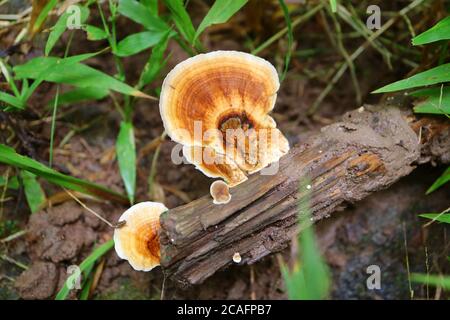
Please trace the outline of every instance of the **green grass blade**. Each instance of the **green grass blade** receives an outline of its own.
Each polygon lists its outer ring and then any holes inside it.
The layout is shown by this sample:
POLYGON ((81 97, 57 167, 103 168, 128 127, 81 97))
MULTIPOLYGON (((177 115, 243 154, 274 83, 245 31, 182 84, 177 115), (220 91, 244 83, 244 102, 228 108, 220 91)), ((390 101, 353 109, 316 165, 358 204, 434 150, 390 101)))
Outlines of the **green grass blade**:
POLYGON ((16 77, 20 79, 26 78, 33 79, 42 79, 49 82, 62 83, 84 88, 89 87, 94 87, 116 91, 125 94, 139 97, 150 98, 149 96, 119 80, 87 65, 79 63, 80 59, 84 60, 88 56, 92 54, 64 58, 48 57, 41 57, 35 58, 22 65, 15 67, 16 77))
POLYGON ((167 47, 170 35, 168 31, 166 34, 160 41, 152 50, 152 52, 148 62, 146 64, 142 73, 141 74, 140 79, 138 84, 138 88, 141 88, 146 85, 153 81, 158 75, 164 66, 166 61, 163 61, 165 51, 167 47))
MULTIPOLYGON (((86 279, 92 269, 92 268, 96 261, 114 247, 114 241, 111 239, 98 247, 79 265, 80 269, 86 279)), ((69 287, 73 280, 73 275, 66 280, 63 286, 57 294, 54 300, 65 300, 67 297, 70 291, 69 287)))
POLYGON ((415 75, 409 78, 392 83, 376 90, 371 93, 380 93, 391 92, 409 89, 418 87, 431 85, 450 81, 450 63, 447 63, 415 75))
POLYGON ((30 209, 32 213, 39 211, 42 207, 46 200, 45 194, 41 186, 37 180, 35 175, 29 172, 22 170, 20 173, 21 178, 23 183, 25 195, 30 209))
POLYGON ((165 5, 167 6, 171 13, 172 18, 177 28, 182 36, 190 43, 194 43, 195 35, 195 30, 190 17, 185 8, 181 0, 164 0, 165 5))
POLYGON ((43 23, 46 19, 49 13, 56 5, 58 1, 59 0, 50 0, 44 7, 39 14, 33 25, 31 34, 35 34, 40 28, 43 23))
MULTIPOLYGON (((109 95, 109 91, 105 89, 94 87, 86 87, 84 88, 76 88, 72 90, 66 92, 60 95, 58 101, 58 106, 63 105, 72 104, 80 102, 95 100, 99 100, 104 98, 109 95)), ((52 99, 48 104, 53 106, 55 102, 55 99, 52 99)))
POLYGON ((216 0, 200 24, 194 36, 194 40, 198 38, 203 31, 208 27, 215 24, 219 24, 227 22, 230 18, 246 4, 249 0, 216 0))
POLYGON ((324 299, 328 294, 330 287, 330 275, 327 266, 322 258, 314 236, 313 225, 310 225, 309 192, 303 185, 300 190, 307 190, 302 192, 301 203, 299 203, 299 224, 302 230, 298 237, 298 243, 299 255, 294 270, 290 271, 283 265, 282 272, 285 282, 289 299, 296 300, 307 300, 324 299))
POLYGON ((133 128, 132 124, 128 122, 122 122, 116 144, 116 150, 119 166, 120 172, 131 204, 134 202, 135 191, 136 177, 136 155, 135 142, 133 128))
POLYGON ((129 35, 118 43, 117 48, 115 54, 120 57, 125 57, 136 54, 153 46, 160 42, 162 38, 166 35, 167 31, 161 32, 146 31, 129 35))
MULTIPOLYGON (((14 96, 6 93, 4 92, 0 92, 0 101, 1 101, 15 108, 19 109, 23 109, 24 107, 24 105, 21 100, 14 96)), ((3 107, 0 103, 0 108, 4 108, 3 107)))
MULTIPOLYGON (((67 28, 67 20, 71 14, 65 11, 60 17, 52 29, 48 37, 45 48, 45 55, 48 56, 55 45, 67 28)), ((89 16, 89 9, 83 6, 79 6, 80 12, 80 21, 83 25, 89 16)))
POLYGON ((414 112, 418 113, 441 114, 450 114, 450 87, 442 87, 442 96, 441 93, 441 88, 432 88, 422 89, 411 93, 412 96, 421 98, 426 97, 428 98, 421 102, 414 107, 414 112))
POLYGON ((426 192, 426 194, 429 194, 439 188, 443 185, 450 181, 450 167, 448 167, 444 172, 432 185, 426 192))
POLYGON ((440 287, 445 290, 450 290, 450 276, 441 276, 437 275, 421 274, 414 273, 412 274, 411 275, 411 280, 414 282, 431 285, 436 287, 440 287))
POLYGON ((19 182, 16 176, 12 177, 8 178, 10 179, 5 179, 5 178, 0 176, 0 188, 3 188, 7 183, 7 188, 10 189, 15 190, 19 189, 19 182))
POLYGON ((287 52, 285 58, 285 64, 283 72, 281 76, 280 75, 280 80, 283 81, 287 73, 288 68, 290 63, 293 41, 293 36, 292 25, 290 16, 288 8, 284 1, 285 0, 279 0, 280 5, 282 9, 287 26, 288 30, 288 45, 287 52))
POLYGON ((128 202, 126 197, 104 187, 87 181, 62 174, 30 158, 17 154, 14 149, 0 143, 0 163, 13 166, 30 172, 45 179, 51 183, 70 189, 101 198, 107 199, 124 203, 128 202))
POLYGON ((331 9, 332 12, 335 13, 337 12, 337 0, 329 0, 331 9))
POLYGON ((425 213, 418 215, 421 217, 445 223, 450 224, 450 213, 425 213))
POLYGON ((450 16, 448 16, 429 29, 413 38, 412 41, 413 45, 422 45, 442 40, 450 40, 450 16))
POLYGON ((133 0, 119 0, 118 12, 139 24, 143 25, 147 30, 163 32, 168 30, 169 26, 153 12, 151 7, 137 1, 133 0))
POLYGON ((108 34, 102 29, 95 26, 89 25, 87 25, 85 30, 86 30, 87 35, 87 39, 91 41, 97 41, 101 40, 106 39, 108 38, 108 34))

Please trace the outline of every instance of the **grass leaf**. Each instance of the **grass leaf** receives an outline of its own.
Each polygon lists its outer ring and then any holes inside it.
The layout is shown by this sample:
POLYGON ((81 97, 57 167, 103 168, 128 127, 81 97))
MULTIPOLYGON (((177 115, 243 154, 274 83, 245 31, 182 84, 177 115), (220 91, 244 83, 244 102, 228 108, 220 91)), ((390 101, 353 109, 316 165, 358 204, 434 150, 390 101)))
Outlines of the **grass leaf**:
POLYGON ((59 83, 63 83, 85 88, 88 87, 95 87, 119 92, 128 95, 149 98, 149 96, 119 80, 102 72, 84 64, 78 62, 79 59, 87 59, 83 56, 88 56, 92 54, 64 58, 50 57, 38 57, 33 59, 22 65, 15 67, 16 77, 20 79, 25 78, 34 79, 43 78, 44 81, 59 83))
POLYGON ((122 122, 116 144, 116 151, 121 175, 129 198, 131 204, 134 202, 135 191, 136 177, 136 157, 135 142, 133 128, 132 124, 128 122, 122 122))
MULTIPOLYGON (((60 17, 52 29, 48 37, 45 48, 45 55, 48 56, 55 45, 61 36, 67 29, 67 21, 71 13, 65 11, 60 17)), ((80 17, 80 21, 82 24, 86 21, 89 16, 89 9, 83 6, 79 6, 80 12, 81 13, 80 17)))
MULTIPOLYGON (((15 108, 19 109, 23 109, 24 107, 24 105, 21 100, 14 96, 4 92, 0 92, 0 101, 1 101, 15 108)), ((2 108, 1 104, 0 103, 0 108, 2 108)))
POLYGON ((102 29, 95 26, 89 25, 87 25, 85 30, 86 30, 87 35, 87 39, 91 41, 96 41, 106 39, 108 36, 106 32, 102 29))
POLYGON ((158 75, 165 64, 165 61, 163 61, 165 51, 167 47, 169 39, 169 32, 166 32, 166 34, 160 41, 152 50, 152 52, 148 62, 145 65, 140 77, 138 88, 141 88, 146 85, 153 81, 158 75))
POLYGON ((440 287, 444 289, 445 290, 450 290, 450 276, 431 275, 427 274, 420 274, 415 273, 411 274, 411 280, 414 282, 431 285, 436 287, 440 287))
POLYGON ((119 0, 118 12, 139 24, 143 25, 147 30, 163 32, 168 30, 169 26, 160 18, 153 12, 151 7, 145 5, 135 0, 119 0))
POLYGON ((450 167, 448 167, 444 172, 432 185, 426 192, 426 194, 429 194, 439 188, 443 185, 450 181, 450 167))
POLYGON ((151 47, 160 42, 162 38, 166 35, 167 31, 161 32, 146 31, 143 32, 132 34, 128 36, 119 42, 115 54, 120 57, 124 57, 132 55, 138 53, 151 47))
POLYGON ((7 182, 7 188, 10 189, 15 190, 19 189, 19 182, 16 176, 12 177, 11 177, 7 180, 3 177, 0 176, 0 188, 3 188, 7 182))
POLYGON ((247 0, 216 0, 200 24, 195 34, 194 40, 198 38, 203 31, 208 27, 215 24, 225 23, 238 11, 249 1, 247 0))
POLYGON ((21 178, 23 183, 25 195, 30 209, 32 213, 39 211, 46 200, 45 194, 41 187, 41 186, 37 180, 35 175, 29 172, 22 170, 20 173, 21 178))
MULTIPOLYGON (((299 225, 304 227, 302 227, 298 237, 298 245, 299 255, 293 270, 288 270, 287 266, 282 266, 282 272, 285 282, 289 299, 296 300, 301 300, 324 299, 328 294, 330 286, 330 277, 328 269, 322 258, 314 236, 313 225, 309 225, 310 223, 309 193, 307 190, 299 205, 299 225)), ((301 186, 300 190, 306 190, 305 186, 301 186)))
POLYGON ((429 29, 413 38, 412 41, 413 45, 421 45, 430 43, 442 40, 450 40, 450 16, 448 16, 429 29))
POLYGON ((48 1, 33 1, 33 6, 30 21, 29 27, 30 33, 32 36, 37 32, 38 32, 44 22, 48 16, 50 12, 56 5, 58 1, 59 0, 50 0, 48 1))
POLYGON ((424 86, 436 84, 450 81, 450 63, 448 63, 431 69, 420 73, 406 79, 395 82, 378 89, 371 93, 381 93, 390 92, 408 89, 424 86))
POLYGON ((432 88, 422 89, 411 93, 412 96, 417 97, 427 97, 427 99, 421 102, 414 107, 414 112, 419 113, 442 114, 450 114, 450 87, 442 87, 442 98, 441 95, 441 88, 432 88))
POLYGON ((287 26, 288 30, 288 45, 287 52, 285 58, 285 64, 283 72, 281 76, 280 75, 280 80, 283 81, 285 77, 290 63, 293 40, 293 34, 292 25, 288 8, 284 0, 279 0, 280 5, 282 9, 287 26))
MULTIPOLYGON (((79 265, 80 270, 84 277, 87 278, 92 270, 92 268, 96 261, 113 248, 115 242, 111 239, 98 247, 79 265)), ((69 276, 63 286, 57 294, 54 300, 65 300, 69 294, 70 290, 70 285, 74 282, 73 276, 69 276)))
MULTIPOLYGON (((101 88, 93 87, 86 87, 84 88, 76 88, 59 95, 58 101, 58 105, 64 105, 93 100, 99 100, 104 98, 109 95, 109 91, 101 88)), ((48 104, 54 106, 55 99, 52 99, 48 104)))
POLYGON ((427 218, 431 220, 434 220, 445 223, 450 224, 450 213, 426 213, 418 215, 421 217, 426 218, 427 218))
POLYGON ((335 13, 337 12, 337 0, 329 0, 331 9, 332 12, 335 13))
POLYGON ((126 198, 122 195, 117 193, 102 186, 80 179, 62 174, 30 158, 17 154, 14 149, 0 143, 0 163, 13 166, 30 172, 45 179, 51 183, 70 189, 102 198, 123 203, 127 203, 126 198))
POLYGON ((164 0, 165 5, 169 8, 174 22, 181 35, 190 43, 194 43, 195 35, 196 33, 190 17, 185 8, 181 0, 164 0))

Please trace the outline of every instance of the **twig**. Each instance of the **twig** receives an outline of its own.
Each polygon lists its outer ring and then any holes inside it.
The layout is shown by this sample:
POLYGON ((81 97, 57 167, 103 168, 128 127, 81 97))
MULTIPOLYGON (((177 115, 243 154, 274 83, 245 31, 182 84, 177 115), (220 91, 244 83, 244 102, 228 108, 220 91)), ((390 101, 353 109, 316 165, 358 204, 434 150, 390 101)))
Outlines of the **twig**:
POLYGON ((90 208, 86 205, 79 199, 68 190, 64 188, 65 192, 80 205, 89 212, 105 223, 109 226, 113 228, 118 228, 122 227, 125 223, 125 221, 122 221, 116 224, 114 224, 110 222, 99 214, 90 208))

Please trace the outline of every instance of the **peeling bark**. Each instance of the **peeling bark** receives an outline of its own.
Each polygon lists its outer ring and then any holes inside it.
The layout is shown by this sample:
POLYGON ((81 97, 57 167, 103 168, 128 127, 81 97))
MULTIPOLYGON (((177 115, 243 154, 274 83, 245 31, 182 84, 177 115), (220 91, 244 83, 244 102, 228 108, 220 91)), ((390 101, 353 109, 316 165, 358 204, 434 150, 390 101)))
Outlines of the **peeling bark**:
POLYGON ((272 253, 284 249, 298 231, 297 222, 297 206, 303 199, 298 187, 302 181, 307 181, 311 187, 310 207, 313 222, 325 218, 348 203, 352 203, 362 199, 372 193, 387 187, 412 171, 419 164, 430 162, 450 162, 450 125, 448 120, 435 117, 416 118, 410 111, 391 106, 378 107, 367 106, 343 115, 343 120, 323 128, 320 133, 298 146, 293 147, 289 153, 280 160, 278 173, 272 176, 255 174, 247 181, 231 190, 232 201, 225 205, 214 205, 209 195, 187 204, 168 211, 161 216, 161 264, 167 276, 183 286, 200 283, 217 271, 231 264, 234 253, 239 252, 242 258, 241 264, 251 264, 272 253))

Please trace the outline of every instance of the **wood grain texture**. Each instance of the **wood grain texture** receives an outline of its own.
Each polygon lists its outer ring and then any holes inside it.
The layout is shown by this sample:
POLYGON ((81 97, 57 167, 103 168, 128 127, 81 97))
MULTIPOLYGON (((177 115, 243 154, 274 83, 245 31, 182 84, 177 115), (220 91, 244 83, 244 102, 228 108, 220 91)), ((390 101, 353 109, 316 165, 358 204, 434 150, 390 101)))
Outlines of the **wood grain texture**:
POLYGON ((303 204, 304 191, 299 190, 300 183, 307 181, 311 188, 310 204, 313 222, 329 217, 331 213, 342 208, 348 203, 352 203, 362 199, 372 193, 387 187, 409 173, 419 164, 427 162, 450 162, 450 126, 447 119, 433 118, 416 119, 410 112, 391 106, 366 106, 344 115, 341 121, 325 127, 316 135, 290 151, 279 163, 279 169, 275 175, 252 175, 249 180, 231 189, 232 199, 227 205, 215 205, 209 195, 187 204, 168 211, 161 216, 161 264, 166 276, 174 280, 182 287, 200 283, 217 271, 231 265, 234 253, 239 252, 242 258, 241 264, 251 264, 268 255, 286 247, 298 230, 297 223, 298 204, 303 204))

